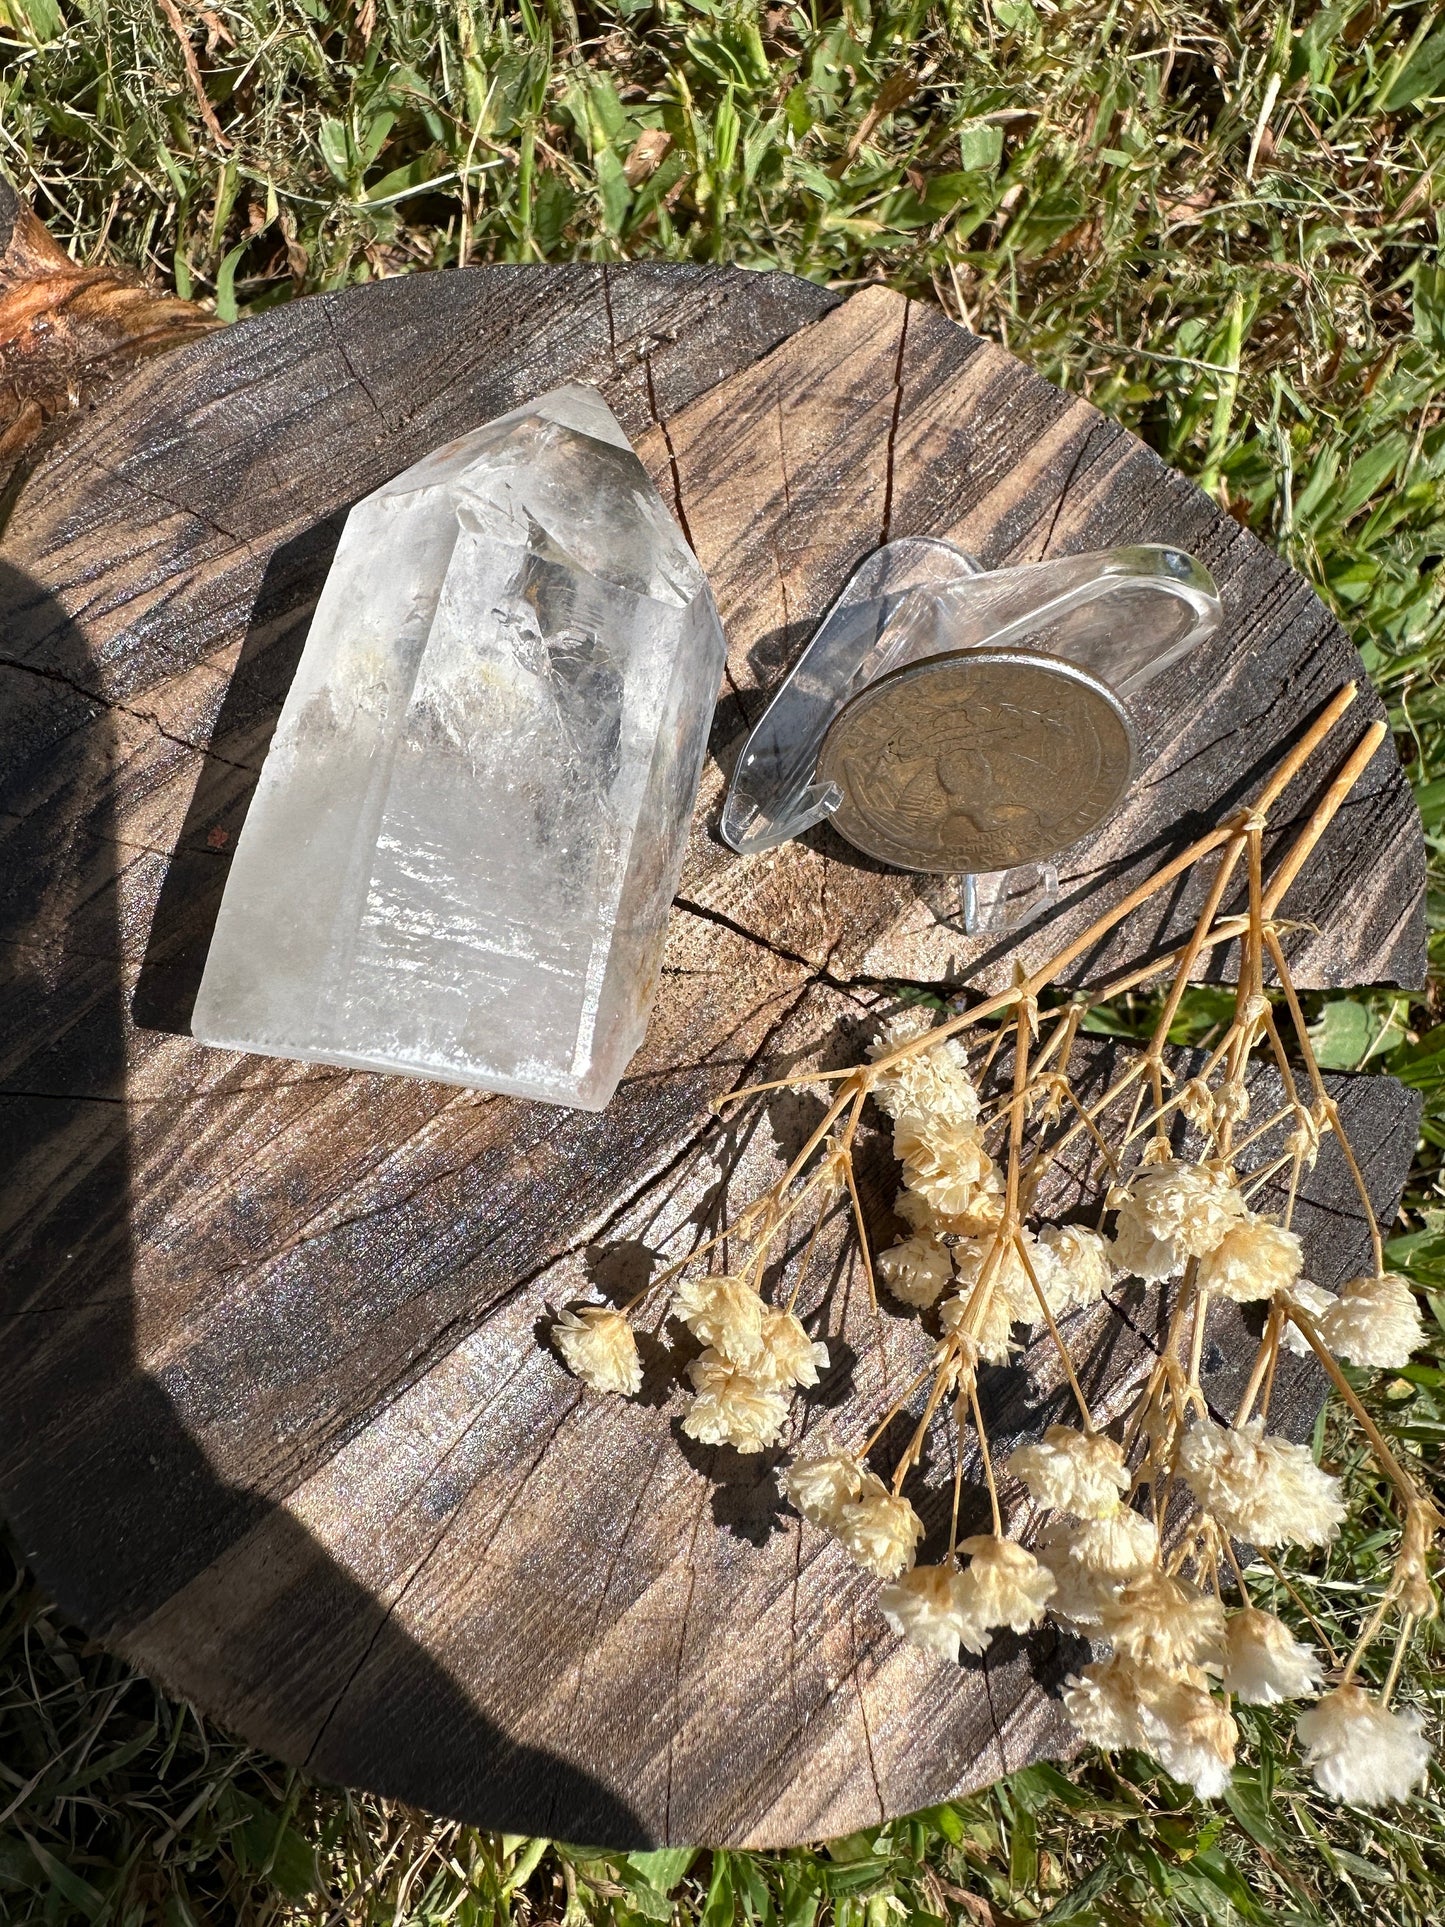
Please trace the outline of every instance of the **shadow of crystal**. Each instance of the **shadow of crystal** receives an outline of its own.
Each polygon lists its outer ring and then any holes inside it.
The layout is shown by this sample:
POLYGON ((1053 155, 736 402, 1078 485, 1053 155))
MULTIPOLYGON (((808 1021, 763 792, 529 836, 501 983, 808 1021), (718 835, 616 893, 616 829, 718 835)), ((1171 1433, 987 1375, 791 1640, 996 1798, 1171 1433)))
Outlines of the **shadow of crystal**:
MULTIPOLYGON (((41 1581, 71 1619, 228 1725, 321 1779, 353 1783, 478 1824, 604 1841, 617 1847, 654 1844, 628 1802, 584 1770, 509 1736, 485 1715, 380 1602, 283 1508, 217 1474, 163 1385, 137 1358, 124 948, 115 871, 115 786, 122 778, 116 729, 83 639, 62 609, 21 571, 0 563, 0 605, 10 661, 0 673, 0 821, 6 822, 0 931, 13 959, 0 1010, 10 1047, 10 1090, 0 1093, 0 1211, 13 1229, 0 1255, 0 1406, 0 1504, 41 1581), (382 1758, 375 1681, 397 1700, 382 1758), (294 1690, 282 1701, 274 1685, 282 1672, 294 1690)), ((258 638, 225 708, 254 747, 274 719, 309 613, 295 604, 252 627, 258 638)), ((183 863, 161 970, 181 980, 197 940, 203 961, 210 874, 183 863)), ((243 811, 249 770, 212 755, 200 782, 223 811, 243 811)), ((309 561, 294 554, 267 573, 274 588, 325 577, 325 543, 313 537, 309 561)), ((187 830, 205 824, 197 793, 187 830)), ((234 734, 217 726, 229 758, 234 734)))
POLYGON ((274 552, 266 568, 236 665, 212 730, 197 783, 159 891, 132 1004, 133 1019, 139 1026, 189 1036, 193 1009, 231 863, 285 697, 290 688, 348 511, 328 516, 274 552))

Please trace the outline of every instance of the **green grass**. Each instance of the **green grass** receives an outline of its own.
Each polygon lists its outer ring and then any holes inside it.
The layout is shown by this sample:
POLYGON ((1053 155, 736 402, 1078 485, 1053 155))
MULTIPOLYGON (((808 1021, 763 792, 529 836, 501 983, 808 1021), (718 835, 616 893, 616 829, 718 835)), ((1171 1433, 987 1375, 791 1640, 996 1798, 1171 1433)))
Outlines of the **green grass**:
MULTIPOLYGON (((1445 22, 1431 5, 1021 0, 810 7, 670 0, 575 12, 571 0, 501 7, 380 0, 356 10, 324 0, 181 1, 206 109, 157 0, 0 0, 0 161, 78 258, 120 258, 233 317, 317 288, 469 260, 658 257, 780 265, 842 287, 875 278, 937 300, 1138 432, 1310 575, 1352 632, 1390 706, 1432 845, 1432 955, 1445 965, 1445 416, 1445 22)), ((974 1922, 1425 1922, 1445 1917, 1445 1774, 1411 1808, 1371 1818, 1319 1802, 1292 1763, 1287 1722, 1256 1714, 1233 1796, 1213 1810, 1190 1807, 1142 1759, 1029 1770, 982 1797, 809 1853, 609 1858, 480 1834, 306 1782, 226 1737, 84 1642, 18 1569, 0 1611, 0 1914, 18 1922, 389 1922, 596 1919, 880 1927, 939 1915, 974 1922)), ((1332 1065, 1393 1071, 1425 1093, 1424 1141, 1394 1251, 1445 1314, 1445 1030, 1434 991, 1320 999, 1320 1042, 1332 1065)), ((1351 1526, 1307 1591, 1319 1616, 1352 1624, 1388 1550, 1376 1474, 1331 1423, 1320 1448, 1349 1474, 1351 1526)), ((1445 1328, 1430 1352, 1376 1396, 1391 1438, 1438 1467, 1445 1434, 1445 1328)), ((1438 1635, 1418 1650, 1405 1689, 1441 1723, 1445 1681, 1438 1635)), ((1180 1022, 1211 1022, 1206 996, 1180 1022)))

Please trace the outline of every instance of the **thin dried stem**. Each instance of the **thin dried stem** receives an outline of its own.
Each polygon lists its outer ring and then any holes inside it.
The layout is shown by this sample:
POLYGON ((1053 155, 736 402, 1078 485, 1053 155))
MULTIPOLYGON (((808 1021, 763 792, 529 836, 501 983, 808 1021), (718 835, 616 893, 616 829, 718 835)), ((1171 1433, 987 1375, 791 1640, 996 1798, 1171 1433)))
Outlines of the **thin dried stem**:
POLYGON ((1371 1243, 1373 1264, 1377 1276, 1384 1272, 1383 1241, 1368 1188, 1354 1153, 1342 1128, 1337 1105, 1325 1086, 1308 1032, 1308 1028, 1278 937, 1268 928, 1264 936, 1286 997, 1298 1043, 1319 1104, 1330 1127, 1338 1140, 1353 1183, 1362 1205, 1371 1243))
POLYGON ((1045 1292, 1039 1281, 1033 1264, 1020 1232, 1014 1232, 1013 1244, 1026 1272, 1073 1394, 1081 1417, 1082 1428, 1087 1436, 1094 1436, 1096 1431, 1088 1403, 1077 1377, 1072 1359, 1059 1331, 1045 1292))
POLYGON ((893 1402, 865 1441, 856 1457, 865 1461, 884 1433, 905 1408, 908 1400, 923 1382, 935 1374, 938 1368, 935 1361, 931 1361, 915 1374, 902 1394, 893 1402))
POLYGON ((1403 1615, 1389 1669, 1381 1691, 1381 1700, 1387 1707, 1392 1700, 1398 1681, 1402 1665, 1410 1644, 1415 1624, 1414 1616, 1408 1613, 1403 1615))
POLYGON ((947 1563, 955 1563, 957 1555, 958 1527, 964 1470, 964 1454, 963 1445, 967 1406, 966 1388, 961 1384, 955 1399, 954 1419, 955 1427, 955 1459, 952 1489, 950 1528, 947 1563))
POLYGON ((1237 1407, 1234 1425, 1238 1429, 1249 1419, 1255 1399, 1269 1370, 1278 1347, 1280 1330, 1284 1315, 1283 1307, 1276 1299, 1271 1305, 1261 1343, 1248 1381, 1237 1407))
POLYGON ((991 1507, 994 1537, 1003 1537, 1003 1523, 986 1431, 978 1398, 976 1379, 970 1373, 969 1384, 969 1396, 976 1430, 979 1441, 982 1465, 991 1507))

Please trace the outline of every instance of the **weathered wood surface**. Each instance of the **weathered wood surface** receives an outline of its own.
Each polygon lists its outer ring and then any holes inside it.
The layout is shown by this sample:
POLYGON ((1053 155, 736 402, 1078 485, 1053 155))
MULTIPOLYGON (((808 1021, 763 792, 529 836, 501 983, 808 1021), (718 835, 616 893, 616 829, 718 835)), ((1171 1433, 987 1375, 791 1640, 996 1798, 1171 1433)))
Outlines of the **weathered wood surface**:
MULTIPOLYGON (((949 532, 991 563, 1148 538, 1190 546, 1222 580, 1229 633, 1151 691, 1140 796, 1076 859, 1050 944, 1247 789, 1358 661, 1308 588, 1137 444, 934 312, 873 289, 848 301, 788 278, 681 268, 483 269, 316 298, 210 338, 132 376, 39 466, 6 528, 0 654, 0 918, 11 966, 0 999, 4 1384, 0 1493, 25 1546, 64 1605, 101 1636, 259 1742, 318 1771, 505 1828, 614 1841, 776 1842, 839 1832, 969 1787, 1061 1741, 1044 1682, 1066 1659, 1047 1638, 952 1673, 897 1645, 871 1608, 871 1588, 777 1502, 771 1468, 680 1440, 660 1356, 641 1405, 599 1402, 538 1346, 538 1320, 587 1286, 630 1292, 660 1249, 771 1173, 816 1112, 811 1098, 777 1098, 732 1133, 705 1124, 707 1100, 746 1074, 859 1048, 880 977, 988 979, 999 961, 964 943, 936 886, 878 869, 827 833, 745 863, 712 834, 729 755, 767 688, 858 558, 886 533, 949 532), (564 378, 597 380, 672 499, 716 585, 731 643, 729 674, 650 1038, 609 1112, 593 1118, 414 1082, 203 1050, 186 1021, 235 837, 347 505, 429 447, 564 378)), ((1423 969, 1422 840, 1402 775, 1386 747, 1301 881, 1291 944, 1304 982, 1417 981, 1423 969)), ((878 1410, 921 1340, 905 1319, 873 1321, 852 1268, 839 1260, 813 1308, 837 1359, 821 1404, 878 1410)), ((1382 1208, 1393 1208, 1414 1140, 1410 1100, 1385 1080, 1342 1085, 1382 1208)), ((1342 1277, 1366 1245, 1327 1153, 1310 1188, 1320 1278, 1342 1277)), ((1080 1334, 1101 1399, 1116 1405, 1147 1355, 1145 1317, 1080 1334)), ((1002 1438, 1042 1424, 1057 1387, 1041 1354, 990 1386, 1002 1438)), ((1367 696, 1287 799, 1299 817, 1374 704, 1367 696)), ((1110 955, 1136 955, 1188 918, 1187 892, 1124 932, 1110 955)), ((870 1212, 886 1238, 893 1174, 880 1145, 865 1164, 870 1212)))

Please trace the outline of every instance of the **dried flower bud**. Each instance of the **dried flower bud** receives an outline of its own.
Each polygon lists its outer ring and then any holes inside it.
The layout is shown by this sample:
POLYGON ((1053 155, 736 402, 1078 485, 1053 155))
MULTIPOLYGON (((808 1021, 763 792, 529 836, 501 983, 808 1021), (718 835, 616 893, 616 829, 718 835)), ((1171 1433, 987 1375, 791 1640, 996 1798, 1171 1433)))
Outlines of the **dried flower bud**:
MULTIPOLYGON (((973 1122, 979 1114, 979 1096, 968 1074, 966 1049, 951 1037, 930 1046, 922 1046, 876 1078, 871 1088, 876 1101, 893 1118, 913 1113, 955 1122, 973 1122)), ((928 1013, 916 1009, 899 1013, 884 1026, 883 1038, 868 1051, 874 1062, 903 1044, 927 1033, 931 1026, 928 1013)))
POLYGON ((776 1444, 788 1415, 788 1400, 786 1394, 758 1383, 749 1373, 717 1350, 708 1349, 688 1366, 688 1376, 696 1392, 682 1420, 682 1432, 703 1445, 729 1445, 743 1454, 762 1451, 776 1444))
POLYGON ((1296 1639, 1287 1626, 1274 1615, 1248 1606, 1228 1617, 1223 1674, 1224 1686, 1246 1704, 1269 1705, 1292 1699, 1313 1697, 1319 1691, 1320 1665, 1315 1650, 1296 1639))
POLYGON ((1227 1231, 1215 1249, 1201 1259, 1198 1284, 1238 1304, 1271 1297, 1278 1291, 1287 1290, 1302 1273, 1303 1253, 1298 1235, 1251 1213, 1227 1231))
MULTIPOLYGON (((1299 1305, 1317 1326, 1324 1314, 1337 1302, 1335 1294, 1305 1279, 1299 1279, 1289 1288, 1287 1299, 1299 1305)), ((1311 1356, 1312 1348, 1297 1325, 1287 1319, 1281 1333, 1283 1345, 1295 1356, 1311 1356)))
POLYGON ((923 1197, 935 1212, 946 1216, 965 1213, 993 1167, 977 1125, 966 1121, 935 1118, 927 1114, 909 1112, 895 1120, 894 1149, 903 1164, 906 1186, 923 1197))
POLYGON ((1218 1122, 1233 1124, 1245 1121, 1250 1113, 1250 1098, 1243 1081, 1239 1079, 1227 1079, 1221 1084, 1214 1097, 1215 1116, 1218 1122))
POLYGON ((891 1580, 913 1563, 916 1546, 925 1529, 907 1499, 893 1495, 877 1476, 865 1472, 859 1497, 841 1507, 831 1529, 850 1556, 861 1566, 883 1580, 891 1580))
POLYGON ((1151 1567, 1159 1552, 1158 1534, 1149 1518, 1123 1506, 1107 1516, 1073 1523, 1059 1519, 1048 1522, 1037 1536, 1035 1551, 1054 1574, 1057 1590, 1050 1606, 1055 1615, 1083 1628, 1099 1626, 1104 1606, 1114 1597, 1127 1579, 1151 1567))
POLYGON ((1321 1140, 1321 1128, 1319 1120, 1310 1112, 1302 1111, 1296 1114, 1295 1128, 1286 1136, 1285 1149, 1292 1156, 1298 1156, 1305 1169, 1313 1170, 1318 1158, 1321 1140))
POLYGON ((1071 1310, 1097 1303, 1114 1283, 1108 1241, 1096 1231, 1079 1225, 1043 1225, 1038 1235, 1038 1247, 1046 1254, 1041 1265, 1036 1259, 1036 1272, 1056 1319, 1071 1310))
POLYGON ((1184 1117, 1202 1131, 1211 1131, 1215 1122, 1215 1111, 1213 1094, 1208 1084, 1201 1077, 1194 1077, 1181 1086, 1176 1096, 1177 1108, 1184 1117))
POLYGON ((1336 1355, 1358 1366, 1397 1370, 1403 1368, 1423 1342, 1423 1325, 1417 1303, 1407 1281, 1397 1274, 1388 1273, 1375 1277, 1359 1277, 1343 1286, 1336 1302, 1320 1319, 1318 1328, 1324 1344, 1336 1355))
POLYGON ((763 1304, 755 1288, 746 1279, 714 1273, 685 1280, 674 1294, 669 1314, 684 1324, 704 1346, 712 1347, 737 1364, 746 1365, 758 1356, 762 1339, 763 1304))
MULTIPOLYGON (((1038 1322, 1041 1316, 1037 1295, 1029 1272, 1014 1242, 1001 1232, 958 1242, 952 1252, 962 1295, 966 1298, 987 1272, 990 1290, 1006 1304, 1012 1321, 1030 1324, 1038 1322)), ((1032 1235, 1025 1231, 1020 1236, 1041 1286, 1053 1260, 1040 1254, 1032 1235)))
POLYGON ((1413 1709, 1397 1713, 1355 1684, 1337 1687, 1300 1715, 1295 1729, 1304 1750, 1305 1762, 1321 1789, 1333 1798, 1368 1808, 1406 1799, 1426 1780, 1432 1750, 1423 1736, 1423 1717, 1413 1709))
POLYGON ((632 1397, 641 1389, 642 1370, 634 1333, 623 1312, 604 1306, 585 1306, 563 1311, 554 1322, 551 1336, 567 1368, 592 1389, 632 1397))
POLYGON ((1214 1166, 1171 1161, 1134 1171, 1118 1209, 1112 1257, 1121 1270, 1151 1283, 1182 1274, 1189 1257, 1202 1258, 1215 1249, 1235 1222, 1244 1216, 1247 1208, 1230 1174, 1214 1166))
POLYGON ((1101 1434, 1089 1435, 1061 1424, 1048 1427, 1040 1440, 1017 1448, 1007 1461, 1007 1469, 1024 1482, 1035 1502, 1083 1518, 1105 1518, 1119 1509, 1121 1494, 1127 1492, 1130 1483, 1121 1446, 1101 1434))
POLYGON ((956 1663, 960 1655, 960 1645, 971 1629, 960 1603, 961 1576, 952 1567, 916 1566, 879 1591, 879 1609, 892 1630, 913 1645, 956 1663))
POLYGON ((1021 1634, 1039 1623, 1057 1587, 1052 1572, 1029 1551, 1012 1540, 991 1535, 981 1535, 962 1540, 960 1550, 969 1555, 970 1564, 961 1577, 958 1596, 966 1626, 962 1641, 973 1654, 985 1651, 991 1630, 1003 1626, 1021 1634))
POLYGON ((1127 1580, 1116 1596, 1102 1607, 1101 1620, 1103 1632, 1119 1654, 1145 1665, 1168 1669, 1217 1661, 1222 1657, 1226 1621, 1220 1599, 1168 1574, 1157 1565, 1127 1580))
POLYGON ((1437 1607, 1429 1566, 1429 1555, 1436 1525, 1432 1510, 1417 1500, 1407 1503, 1400 1550, 1397 1561, 1396 1580, 1400 1588, 1398 1604, 1401 1613, 1416 1619, 1435 1618, 1437 1607))
POLYGON ((952 1251, 936 1237, 920 1232, 879 1254, 876 1267, 891 1294, 902 1302, 920 1308, 932 1306, 952 1282, 954 1272, 952 1251))
POLYGON ((1011 1354, 1011 1333, 1012 1319, 1008 1305, 1000 1295, 986 1286, 981 1294, 973 1291, 949 1298, 939 1308, 940 1321, 945 1332, 952 1334, 962 1333, 974 1343, 978 1357, 992 1364, 1006 1364, 1011 1354))
POLYGON ((1201 1677, 1188 1674, 1180 1676, 1118 1657, 1091 1665, 1067 1681, 1063 1697, 1065 1712, 1085 1740, 1106 1750, 1130 1745, 1150 1752, 1171 1776, 1192 1787, 1199 1798, 1216 1798, 1226 1790, 1237 1741, 1237 1729, 1226 1708, 1210 1695, 1201 1677))
POLYGON ((1226 1707, 1210 1693, 1199 1678, 1171 1678, 1151 1686, 1141 1699, 1140 1718, 1144 1747, 1173 1778, 1190 1787, 1198 1798, 1219 1798, 1228 1789, 1238 1738, 1238 1727, 1226 1707))
POLYGON ((1106 1751, 1144 1745, 1140 1714, 1140 1698, 1144 1686, 1139 1669, 1131 1662, 1117 1656, 1085 1666, 1081 1674, 1068 1676, 1061 1698, 1067 1717, 1085 1742, 1106 1751))
POLYGON ((764 1306, 760 1349, 747 1369, 761 1386, 775 1390, 787 1390, 793 1387, 815 1387, 819 1382, 819 1372, 827 1368, 829 1361, 827 1344, 811 1339, 799 1319, 793 1314, 779 1308, 764 1306))
POLYGON ((796 1458, 783 1475, 781 1482, 784 1493, 806 1520, 831 1531, 835 1529, 838 1516, 846 1503, 859 1497, 866 1472, 858 1460, 835 1449, 831 1439, 825 1437, 810 1454, 796 1458))
POLYGON ((941 1240, 959 1240, 986 1235, 996 1230, 1002 1221, 1004 1197, 1002 1178, 996 1169, 991 1169, 971 1196, 965 1209, 955 1213, 939 1213, 921 1196, 906 1189, 899 1194, 895 1202, 895 1213, 907 1224, 919 1231, 941 1240))
POLYGON ((1316 1465, 1308 1448, 1263 1432, 1263 1420, 1256 1419, 1239 1428, 1224 1428, 1206 1419, 1196 1423, 1178 1442, 1178 1469, 1201 1506, 1231 1535, 1266 1548, 1282 1544, 1321 1546, 1332 1542, 1345 1515, 1339 1481, 1316 1465))

